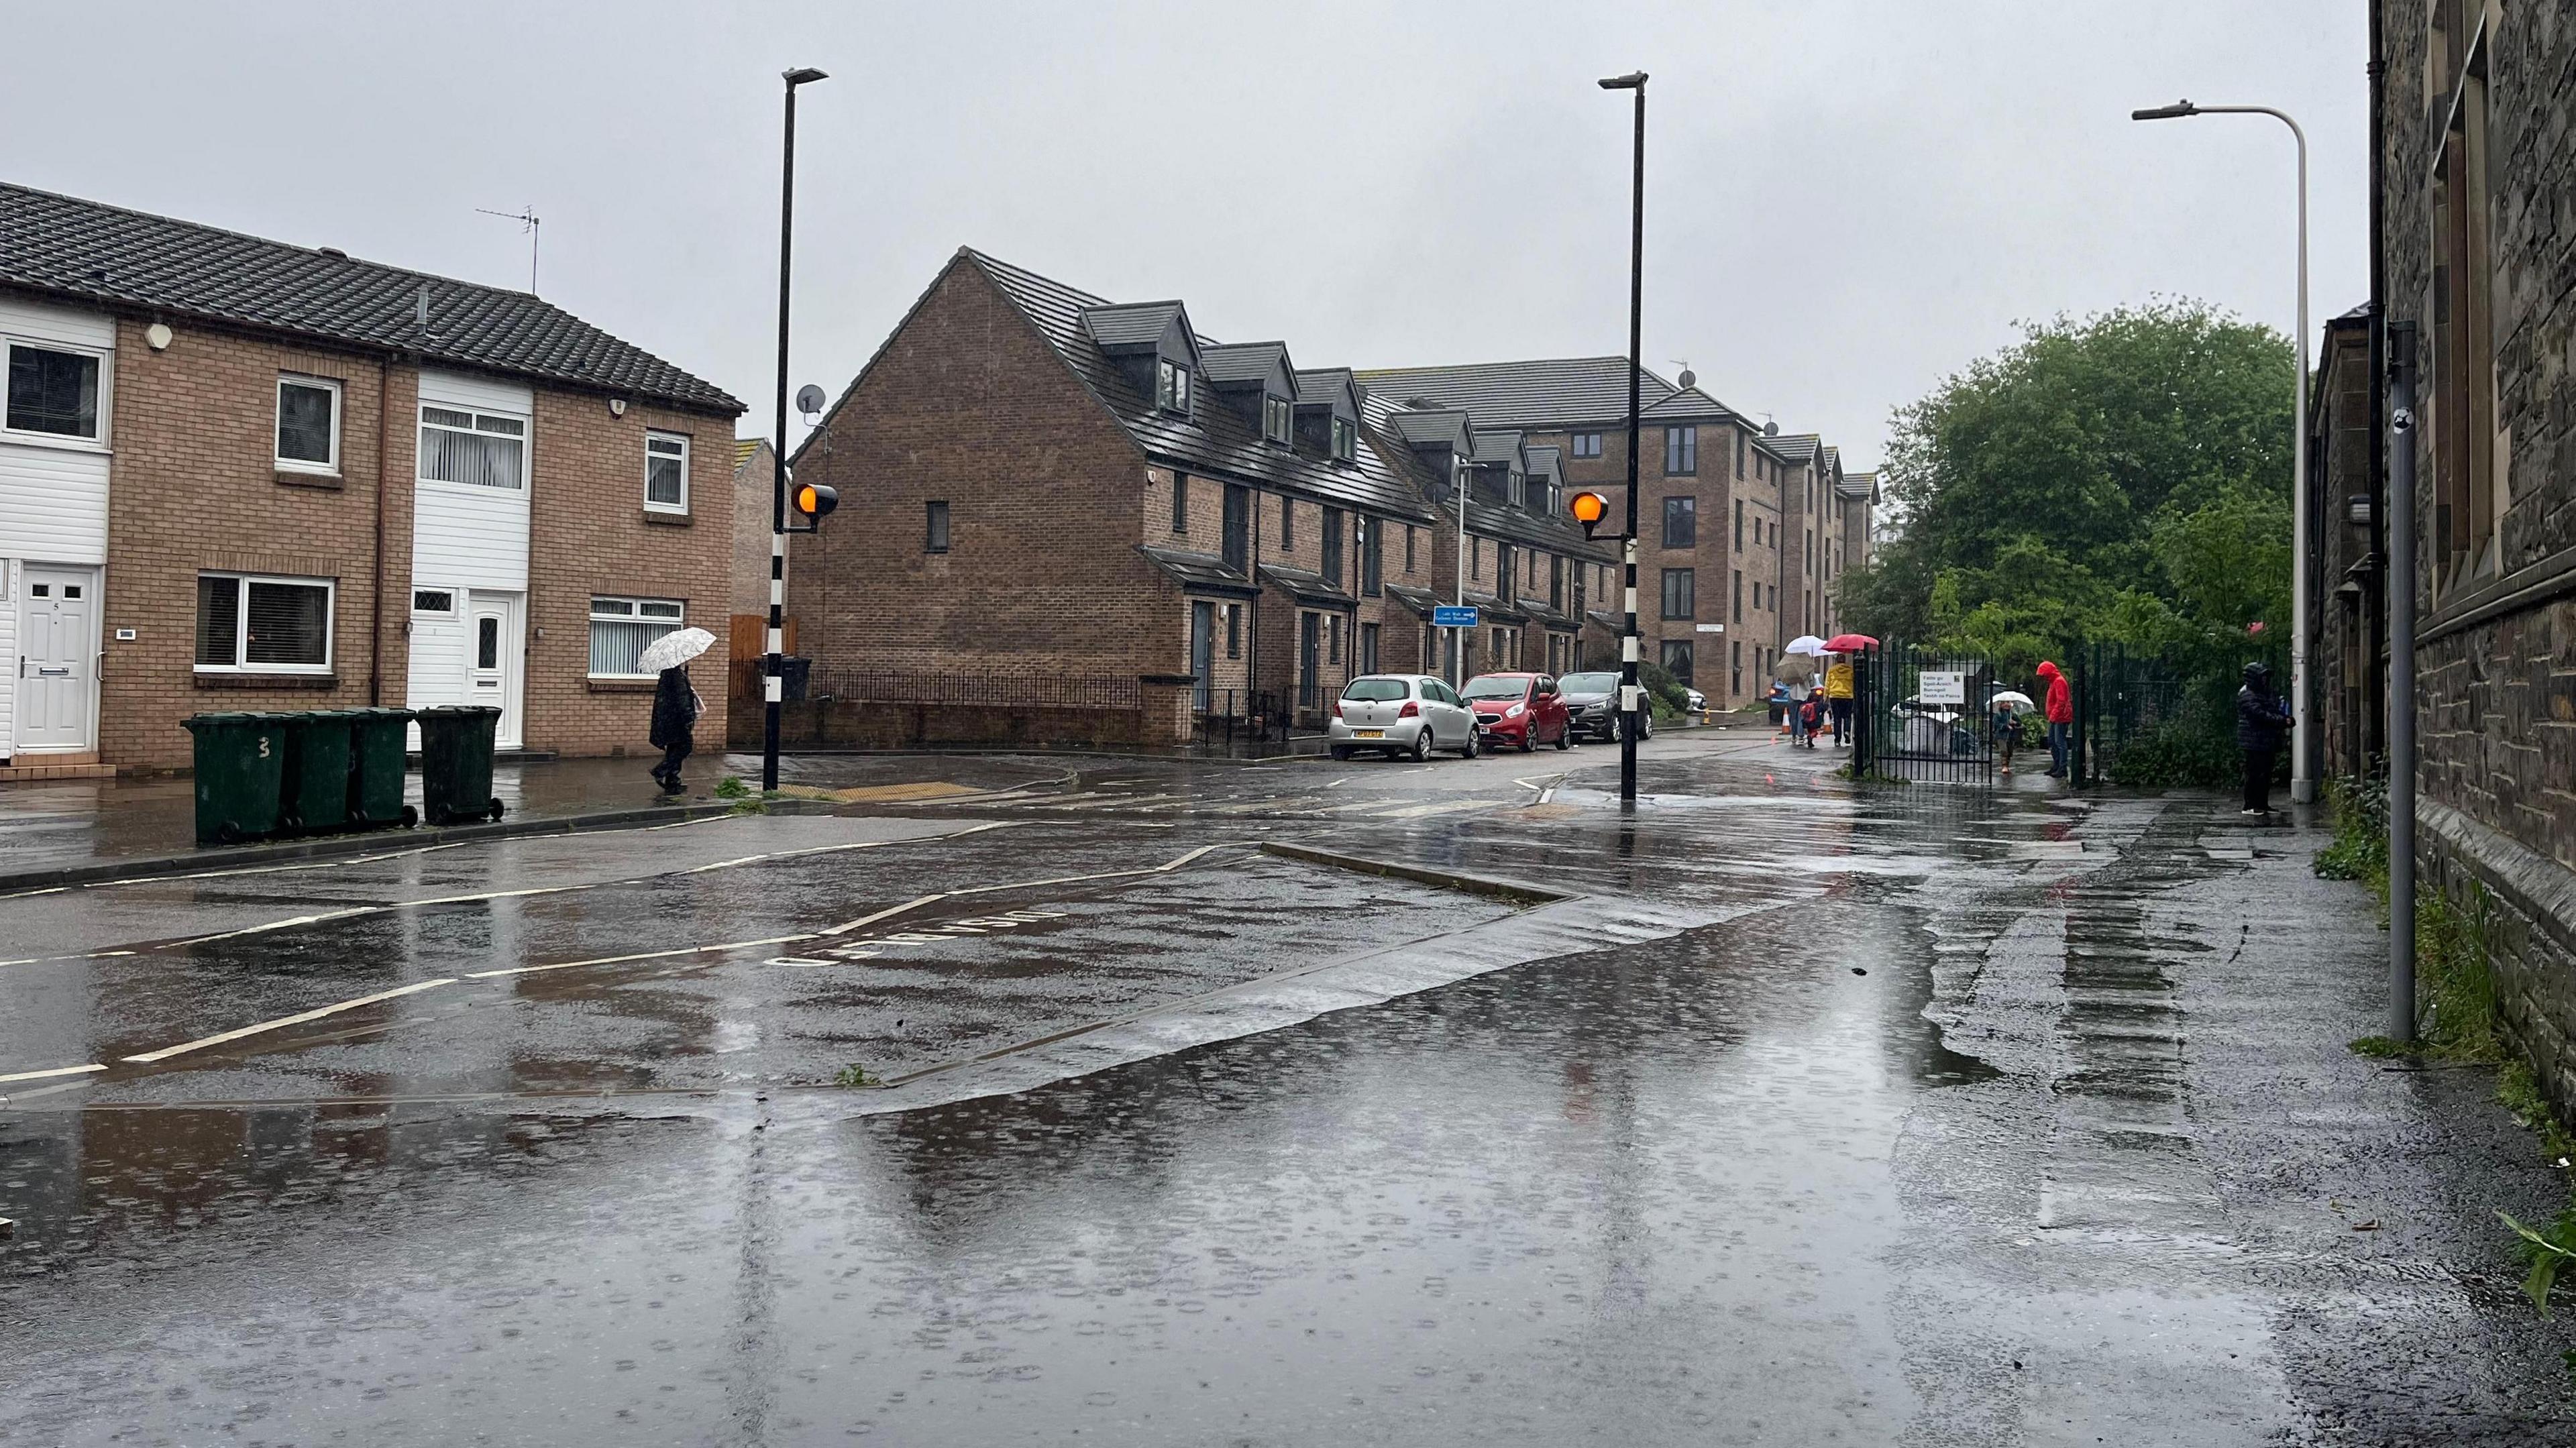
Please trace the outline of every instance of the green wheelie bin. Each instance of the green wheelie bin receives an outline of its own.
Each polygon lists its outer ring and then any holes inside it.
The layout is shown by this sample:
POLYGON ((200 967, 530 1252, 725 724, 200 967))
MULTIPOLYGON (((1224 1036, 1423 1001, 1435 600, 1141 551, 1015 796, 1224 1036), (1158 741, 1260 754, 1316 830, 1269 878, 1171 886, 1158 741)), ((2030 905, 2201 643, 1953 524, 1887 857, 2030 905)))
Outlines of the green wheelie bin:
POLYGON ((348 817, 354 827, 411 826, 417 822, 418 812, 404 802, 407 727, 414 719, 413 710, 373 705, 348 711, 352 738, 352 769, 349 786, 348 817))
POLYGON ((493 757, 499 709, 488 706, 438 706, 417 711, 422 740, 423 816, 432 826, 502 818, 504 806, 491 792, 493 757))
POLYGON ((273 715, 243 712, 217 712, 195 715, 181 722, 194 736, 195 831, 197 844, 229 844, 268 836, 279 832, 286 751, 284 736, 273 715))
POLYGON ((278 721, 285 739, 285 763, 281 810, 284 828, 298 833, 328 833, 348 827, 351 774, 351 723, 346 711, 289 711, 270 716, 278 721))

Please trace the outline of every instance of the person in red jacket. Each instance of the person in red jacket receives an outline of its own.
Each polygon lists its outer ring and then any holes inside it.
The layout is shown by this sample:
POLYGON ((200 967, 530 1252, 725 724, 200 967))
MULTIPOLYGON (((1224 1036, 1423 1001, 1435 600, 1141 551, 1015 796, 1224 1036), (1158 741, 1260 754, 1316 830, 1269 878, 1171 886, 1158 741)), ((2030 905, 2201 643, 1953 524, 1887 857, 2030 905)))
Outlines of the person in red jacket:
POLYGON ((2042 661, 2037 668, 2037 675, 2046 682, 2043 709, 2052 764, 2046 772, 2051 777, 2064 777, 2068 774, 2073 714, 2070 684, 2052 661, 2042 661))

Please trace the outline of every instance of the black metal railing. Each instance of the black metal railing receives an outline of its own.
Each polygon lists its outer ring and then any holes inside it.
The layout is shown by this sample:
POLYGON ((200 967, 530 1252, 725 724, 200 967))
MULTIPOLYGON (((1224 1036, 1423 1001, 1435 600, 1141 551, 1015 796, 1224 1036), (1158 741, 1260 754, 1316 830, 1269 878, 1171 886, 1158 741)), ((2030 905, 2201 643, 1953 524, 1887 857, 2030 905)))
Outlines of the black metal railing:
POLYGON ((1999 743, 1990 724, 1992 696, 2000 685, 1992 661, 1893 642, 1861 652, 1854 660, 1854 774, 1930 782, 1992 785, 1999 743))

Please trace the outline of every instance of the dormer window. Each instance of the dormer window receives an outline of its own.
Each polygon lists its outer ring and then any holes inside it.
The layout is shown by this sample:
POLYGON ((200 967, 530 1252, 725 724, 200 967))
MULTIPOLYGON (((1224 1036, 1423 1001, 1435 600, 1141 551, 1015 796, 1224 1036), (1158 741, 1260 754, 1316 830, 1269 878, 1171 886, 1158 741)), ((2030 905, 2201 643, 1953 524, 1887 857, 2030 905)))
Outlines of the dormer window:
POLYGON ((1331 452, 1336 461, 1351 462, 1355 460, 1356 432, 1354 424, 1348 419, 1337 416, 1331 422, 1331 452))
POLYGON ((1293 417, 1293 404, 1287 399, 1265 394, 1263 401, 1263 435, 1269 441, 1284 445, 1290 441, 1293 417))
POLYGON ((1162 410, 1185 415, 1190 413, 1190 390, 1191 374, 1186 365, 1167 359, 1157 359, 1156 405, 1162 410))

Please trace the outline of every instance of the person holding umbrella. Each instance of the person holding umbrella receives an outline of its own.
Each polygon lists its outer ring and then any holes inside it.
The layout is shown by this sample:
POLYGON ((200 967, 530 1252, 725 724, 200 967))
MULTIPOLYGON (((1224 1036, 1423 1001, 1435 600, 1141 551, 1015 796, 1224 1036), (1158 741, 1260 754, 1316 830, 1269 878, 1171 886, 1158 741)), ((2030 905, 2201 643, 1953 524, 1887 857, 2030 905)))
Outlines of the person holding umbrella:
POLYGON ((683 792, 682 765, 694 750, 693 727, 704 708, 690 681, 686 664, 713 645, 713 635, 704 629, 682 627, 651 641, 638 657, 637 672, 656 674, 657 680, 649 724, 648 744, 663 751, 663 759, 651 772, 665 794, 683 792))
POLYGON ((1826 642, 1826 651, 1835 656, 1825 673, 1825 691, 1830 710, 1833 733, 1837 747, 1845 747, 1849 741, 1855 696, 1852 656, 1876 644, 1874 637, 1845 632, 1826 642))
POLYGON ((1810 746, 1813 728, 1807 702, 1817 690, 1814 671, 1816 660, 1825 650, 1824 641, 1812 635, 1802 635, 1783 646, 1784 672, 1788 681, 1788 692, 1792 703, 1790 712, 1792 746, 1810 746))
POLYGON ((2012 773, 2011 762, 2020 738, 2020 715, 2034 711, 2034 703, 2026 694, 2011 690, 1999 690, 1990 701, 1991 716, 1990 721, 1995 746, 1999 756, 2000 774, 2008 776, 2012 773))

